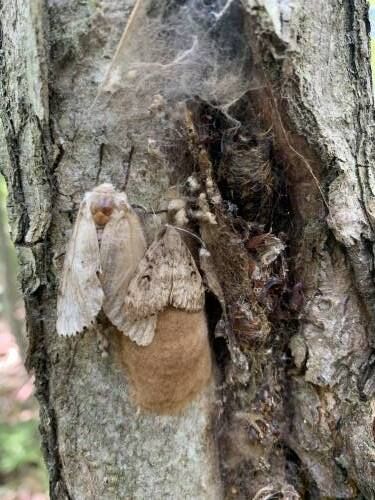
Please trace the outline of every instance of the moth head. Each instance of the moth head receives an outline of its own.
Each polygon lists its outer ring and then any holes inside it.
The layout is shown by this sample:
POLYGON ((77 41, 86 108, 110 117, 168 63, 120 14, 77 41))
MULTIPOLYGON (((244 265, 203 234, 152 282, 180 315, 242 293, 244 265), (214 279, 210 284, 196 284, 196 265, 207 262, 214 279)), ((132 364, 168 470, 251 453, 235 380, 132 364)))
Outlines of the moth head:
POLYGON ((112 184, 102 184, 96 187, 91 192, 86 194, 86 198, 90 206, 90 211, 94 220, 95 224, 98 226, 105 226, 109 220, 112 214, 115 207, 115 190, 112 184))
POLYGON ((92 192, 88 193, 87 198, 90 205, 90 210, 96 225, 102 227, 108 223, 115 209, 122 210, 128 210, 129 206, 126 195, 122 193, 117 193, 112 185, 107 182, 96 187, 92 192))

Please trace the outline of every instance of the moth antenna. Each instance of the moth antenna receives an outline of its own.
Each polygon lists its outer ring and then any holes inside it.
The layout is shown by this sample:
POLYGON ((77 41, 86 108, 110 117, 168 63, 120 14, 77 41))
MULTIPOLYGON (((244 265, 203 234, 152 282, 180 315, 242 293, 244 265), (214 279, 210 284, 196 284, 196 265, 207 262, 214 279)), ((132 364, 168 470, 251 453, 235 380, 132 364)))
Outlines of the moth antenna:
POLYGON ((129 179, 132 160, 134 154, 135 148, 133 144, 132 144, 130 148, 130 149, 127 161, 123 160, 123 169, 125 173, 124 182, 122 188, 123 191, 126 191, 129 179))
POLYGON ((150 212, 144 205, 138 204, 133 204, 131 208, 140 209, 144 211, 146 215, 156 215, 169 212, 168 211, 167 209, 156 210, 152 209, 151 210, 150 212))
POLYGON ((131 208, 139 209, 143 210, 145 213, 149 213, 148 212, 147 208, 143 205, 139 204, 135 204, 131 205, 133 207, 131 208))
POLYGON ((102 169, 102 164, 104 152, 104 143, 102 143, 100 144, 99 153, 99 163, 96 178, 96 185, 99 185, 100 177, 102 169))
POLYGON ((204 249, 207 250, 207 248, 203 240, 197 235, 191 231, 188 230, 183 228, 166 223, 165 226, 166 227, 170 227, 178 231, 184 232, 188 234, 198 240, 201 244, 204 249))

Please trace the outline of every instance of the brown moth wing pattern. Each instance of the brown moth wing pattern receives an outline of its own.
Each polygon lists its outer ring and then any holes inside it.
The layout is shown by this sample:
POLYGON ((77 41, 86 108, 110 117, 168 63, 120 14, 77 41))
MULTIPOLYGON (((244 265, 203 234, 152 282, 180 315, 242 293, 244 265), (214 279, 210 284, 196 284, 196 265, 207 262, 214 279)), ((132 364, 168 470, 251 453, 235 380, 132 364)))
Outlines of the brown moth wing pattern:
POLYGON ((192 255, 175 228, 168 227, 162 238, 152 244, 139 265, 137 273, 130 283, 125 303, 126 310, 130 319, 135 320, 141 319, 157 313, 169 305, 190 312, 201 310, 204 304, 204 289, 201 277, 192 255))
POLYGON ((65 259, 62 282, 57 301, 57 322, 56 327, 59 335, 68 336, 75 335, 93 323, 102 306, 104 294, 98 276, 101 270, 100 261, 99 246, 95 224, 92 217, 88 201, 86 197, 81 204, 65 259))
POLYGON ((160 259, 162 255, 160 240, 152 243, 143 258, 140 262, 136 273, 129 286, 124 308, 126 320, 122 328, 119 328, 122 332, 138 345, 143 346, 149 345, 153 340, 157 322, 157 312, 161 310, 168 297, 169 292, 164 279, 158 288, 158 294, 155 298, 153 304, 147 302, 147 293, 152 287, 152 280, 151 273, 158 260, 162 269, 158 271, 164 274, 168 272, 168 265, 160 259))
POLYGON ((113 325, 122 330, 127 329, 126 318, 126 314, 124 308, 124 300, 127 293, 129 283, 135 272, 146 250, 146 243, 141 224, 137 216, 126 202, 118 204, 122 207, 118 210, 114 211, 109 221, 105 226, 102 236, 100 248, 100 255, 102 268, 101 281, 105 296, 103 305, 103 309, 106 315, 113 325))
POLYGON ((122 331, 139 345, 147 345, 153 340, 154 330, 147 324, 147 334, 144 330, 146 324, 144 320, 153 318, 152 322, 156 325, 156 314, 169 306, 189 312, 200 311, 204 305, 204 288, 200 274, 193 258, 188 248, 183 241, 178 231, 173 228, 168 227, 161 239, 153 243, 141 261, 136 274, 130 283, 125 303, 125 308, 129 322, 133 324, 122 331))
POLYGON ((165 245, 164 238, 153 242, 147 251, 144 257, 139 264, 136 274, 130 283, 128 290, 128 294, 125 301, 125 308, 131 320, 139 320, 155 314, 163 309, 167 305, 169 300, 172 277, 172 256, 170 250, 165 245))
POLYGON ((173 253, 172 276, 172 285, 168 304, 178 309, 184 310, 188 312, 193 312, 201 310, 204 306, 204 288, 201 276, 192 255, 190 251, 182 239, 179 232, 172 228, 168 228, 166 232, 166 244, 169 248, 174 249, 173 253))

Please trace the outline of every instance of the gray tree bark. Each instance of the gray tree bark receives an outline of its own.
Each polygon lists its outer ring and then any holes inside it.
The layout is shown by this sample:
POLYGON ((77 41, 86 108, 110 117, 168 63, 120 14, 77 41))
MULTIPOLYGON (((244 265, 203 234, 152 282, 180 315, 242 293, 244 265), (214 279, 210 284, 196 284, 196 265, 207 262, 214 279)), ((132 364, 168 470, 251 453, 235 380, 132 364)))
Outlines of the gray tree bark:
MULTIPOLYGON (((271 232, 287 232, 288 286, 302 282, 306 301, 295 306, 291 292, 291 308, 298 313, 280 318, 243 293, 256 285, 244 270, 250 257, 233 223, 238 221, 226 207, 211 205, 219 222, 217 232, 201 223, 199 232, 211 253, 223 293, 226 348, 213 339, 218 360, 216 393, 212 386, 180 416, 139 415, 129 399, 128 383, 120 364, 118 334, 109 332, 109 358, 102 359, 94 336, 87 333, 72 341, 56 337, 56 292, 66 243, 81 195, 100 182, 109 181, 121 189, 130 171, 127 190, 130 201, 151 210, 164 208, 176 185, 182 185, 191 173, 163 152, 153 150, 153 140, 166 132, 150 114, 127 118, 126 112, 100 103, 93 108, 99 85, 103 81, 133 5, 121 1, 17 0, 1 4, 1 92, 0 167, 8 183, 10 222, 20 264, 20 279, 25 299, 29 342, 28 367, 35 372, 37 396, 40 404, 42 444, 49 472, 51 499, 134 498, 238 499, 279 497, 292 498, 375 498, 374 391, 373 329, 375 321, 374 254, 373 103, 370 75, 367 6, 365 0, 296 1, 248 0, 240 6, 239 33, 250 48, 248 89, 224 114, 241 113, 241 127, 255 126, 271 135, 274 172, 282 181, 285 205, 278 205, 261 221, 271 232), (236 328, 237 311, 246 306, 266 324, 264 339, 242 341, 249 328, 236 328)), ((199 135, 200 108, 191 107, 190 152, 204 181, 212 174, 216 189, 225 197, 225 183, 233 176, 236 153, 227 162, 220 182, 209 147, 199 135)), ((208 302, 208 318, 217 317, 217 307, 208 302)), ((145 223, 152 239, 154 219, 145 223)), ((242 221, 255 222, 242 213, 242 221)))

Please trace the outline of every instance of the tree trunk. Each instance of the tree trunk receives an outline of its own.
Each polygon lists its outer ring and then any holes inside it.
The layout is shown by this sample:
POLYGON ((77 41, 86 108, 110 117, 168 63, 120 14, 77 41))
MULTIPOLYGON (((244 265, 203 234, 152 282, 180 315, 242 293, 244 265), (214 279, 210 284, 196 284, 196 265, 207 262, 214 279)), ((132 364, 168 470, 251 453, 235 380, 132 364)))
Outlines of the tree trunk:
POLYGON ((25 299, 29 342, 28 365, 35 373, 37 395, 41 410, 41 436, 49 472, 51 499, 136 498, 239 499, 281 497, 375 498, 373 327, 375 323, 375 289, 373 283, 374 203, 372 161, 373 107, 370 74, 367 5, 364 0, 303 1, 235 0, 202 7, 195 3, 139 2, 125 36, 121 37, 132 7, 119 0, 47 1, 18 0, 1 5, 2 65, 0 150, 1 168, 9 189, 8 212, 20 266, 20 279, 25 299), (68 341, 56 336, 56 295, 66 245, 82 194, 101 182, 111 182, 119 189, 126 188, 131 203, 145 208, 144 222, 149 243, 162 223, 168 200, 187 193, 186 180, 193 175, 198 179, 204 197, 192 202, 197 215, 205 199, 211 219, 199 217, 190 228, 198 233, 210 255, 210 264, 200 261, 208 288, 206 308, 216 363, 216 391, 212 385, 180 415, 139 414, 131 399, 127 379, 120 362, 119 332, 108 331, 109 357, 103 359, 92 331, 68 341), (273 254, 264 254, 267 241, 273 254))

